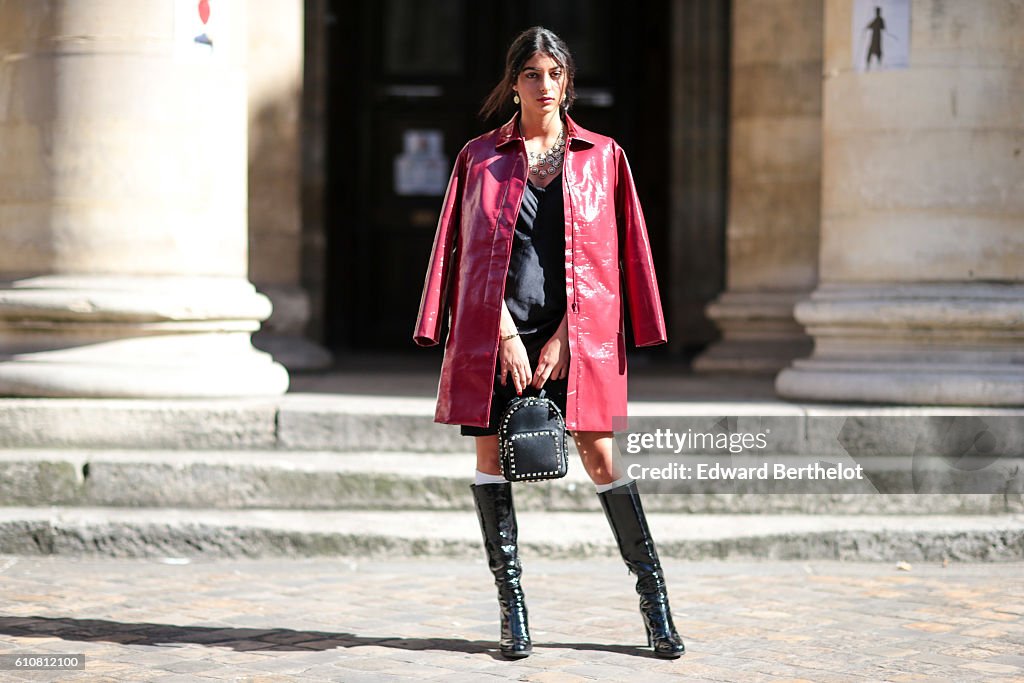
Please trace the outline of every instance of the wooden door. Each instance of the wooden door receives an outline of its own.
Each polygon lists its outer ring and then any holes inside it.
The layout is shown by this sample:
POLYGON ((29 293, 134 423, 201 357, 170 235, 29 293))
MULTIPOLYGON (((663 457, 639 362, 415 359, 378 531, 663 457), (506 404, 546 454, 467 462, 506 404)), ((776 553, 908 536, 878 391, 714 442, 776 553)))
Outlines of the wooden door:
POLYGON ((500 118, 482 122, 476 114, 485 96, 502 75, 506 48, 518 31, 533 25, 546 25, 564 38, 576 57, 578 101, 571 114, 584 127, 615 137, 628 151, 649 222, 662 279, 668 276, 663 247, 668 242, 665 226, 668 181, 667 102, 667 3, 655 2, 629 6, 602 0, 530 0, 514 3, 474 2, 470 0, 387 0, 360 2, 336 0, 332 6, 333 23, 329 27, 327 148, 326 153, 327 293, 326 340, 333 349, 411 350, 411 335, 444 189, 437 179, 438 163, 443 163, 444 182, 460 148, 467 140, 505 122, 500 118))

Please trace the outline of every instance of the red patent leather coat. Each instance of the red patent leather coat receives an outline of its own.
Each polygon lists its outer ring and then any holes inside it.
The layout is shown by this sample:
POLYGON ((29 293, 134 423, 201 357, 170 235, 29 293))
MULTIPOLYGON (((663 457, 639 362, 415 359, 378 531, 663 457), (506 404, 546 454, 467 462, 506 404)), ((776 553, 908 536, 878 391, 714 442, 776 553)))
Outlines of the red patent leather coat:
MULTIPOLYGON (((638 347, 659 344, 667 340, 659 292, 643 215, 625 155, 613 139, 584 130, 567 117, 567 140, 562 177, 565 219, 565 273, 570 354, 566 418, 567 429, 583 431, 611 431, 625 429, 627 391, 623 290, 630 309, 634 338, 638 347)), ((528 166, 517 115, 504 126, 468 142, 458 155, 445 196, 423 290, 414 339, 421 346, 437 345, 446 301, 450 301, 450 328, 441 370, 435 418, 440 423, 487 426, 498 350, 500 315, 515 226, 527 182, 528 166)))

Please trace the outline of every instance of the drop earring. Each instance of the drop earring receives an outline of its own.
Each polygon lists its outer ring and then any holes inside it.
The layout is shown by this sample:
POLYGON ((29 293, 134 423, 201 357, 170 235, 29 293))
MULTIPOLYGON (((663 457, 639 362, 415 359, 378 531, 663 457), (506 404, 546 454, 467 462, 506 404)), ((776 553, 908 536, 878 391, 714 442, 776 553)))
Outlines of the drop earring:
POLYGON ((519 94, 515 94, 513 98, 514 103, 518 105, 519 103, 520 105, 520 99, 518 95, 519 94))

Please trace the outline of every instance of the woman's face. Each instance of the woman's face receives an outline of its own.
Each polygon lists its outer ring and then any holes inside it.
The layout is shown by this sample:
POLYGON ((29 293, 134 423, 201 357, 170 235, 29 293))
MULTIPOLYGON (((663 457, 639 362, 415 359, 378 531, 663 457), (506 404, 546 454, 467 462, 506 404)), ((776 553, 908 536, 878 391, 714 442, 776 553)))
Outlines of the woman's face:
POLYGON ((562 101, 567 83, 566 71, 550 56, 537 52, 525 64, 517 79, 515 90, 521 101, 520 105, 524 113, 547 114, 558 109, 562 101))

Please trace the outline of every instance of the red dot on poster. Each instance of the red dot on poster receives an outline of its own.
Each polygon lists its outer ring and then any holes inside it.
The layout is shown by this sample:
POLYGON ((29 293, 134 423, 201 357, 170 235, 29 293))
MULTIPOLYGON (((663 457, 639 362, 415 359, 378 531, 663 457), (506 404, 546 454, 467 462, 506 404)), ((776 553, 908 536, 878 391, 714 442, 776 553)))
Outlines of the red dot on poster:
POLYGON ((201 0, 198 4, 198 9, 200 18, 203 24, 207 24, 210 14, 210 8, 208 0, 201 0))

